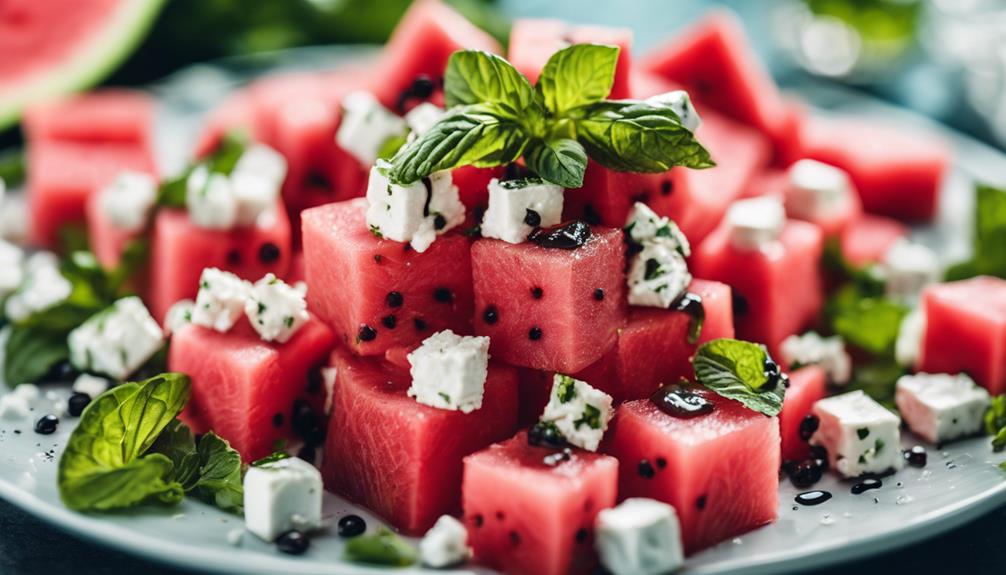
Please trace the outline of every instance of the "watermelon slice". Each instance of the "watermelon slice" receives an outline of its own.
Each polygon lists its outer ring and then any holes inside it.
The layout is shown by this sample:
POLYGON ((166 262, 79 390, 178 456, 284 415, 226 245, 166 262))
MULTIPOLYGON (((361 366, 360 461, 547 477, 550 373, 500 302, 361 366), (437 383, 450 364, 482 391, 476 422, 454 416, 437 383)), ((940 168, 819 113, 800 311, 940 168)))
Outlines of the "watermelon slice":
POLYGON ((295 401, 308 388, 308 372, 324 362, 334 342, 332 332, 313 316, 286 344, 276 344, 262 341, 246 320, 242 320, 229 332, 221 333, 191 324, 184 326, 173 334, 168 359, 169 370, 188 374, 192 381, 191 398, 182 417, 198 433, 211 430, 229 441, 241 454, 244 461, 252 461, 274 452, 276 441, 289 438, 292 434, 291 424, 295 401))
POLYGON ((800 436, 800 426, 806 416, 810 414, 813 406, 816 401, 823 399, 826 393, 826 378, 824 370, 820 366, 813 365, 804 367, 790 373, 790 384, 786 391, 783 408, 779 416, 781 439, 781 452, 782 460, 798 462, 807 458, 809 454, 809 442, 800 436))
POLYGON ((573 374, 596 361, 616 343, 616 331, 625 323, 624 284, 625 254, 621 229, 594 228, 591 237, 586 244, 575 249, 558 249, 542 247, 530 242, 511 244, 496 239, 481 239, 474 242, 471 249, 476 311, 475 332, 492 338, 491 352, 494 357, 514 365, 573 374))
POLYGON ((900 238, 907 237, 909 230, 904 224, 889 218, 867 214, 863 214, 844 229, 840 238, 841 253, 846 261, 855 266, 860 267, 881 261, 885 256, 890 247, 900 238))
POLYGON ((327 487, 364 505, 407 533, 421 533, 432 525, 441 514, 459 512, 463 457, 512 435, 517 425, 517 383, 514 369, 491 362, 482 408, 469 414, 422 405, 406 395, 410 379, 407 371, 384 362, 379 358, 357 358, 341 347, 332 355, 332 364, 337 371, 333 395, 333 414, 328 432, 323 471, 327 487))
POLYGON ((417 253, 406 244, 374 237, 367 228, 365 218, 367 199, 360 198, 309 209, 302 214, 304 255, 308 286, 308 300, 312 310, 335 330, 339 338, 354 352, 363 355, 381 355, 391 348, 415 345, 433 333, 446 329, 465 334, 470 333, 473 304, 471 262, 469 243, 465 237, 455 234, 440 236, 424 253, 417 253))
POLYGON ((616 46, 620 49, 612 88, 608 98, 621 99, 630 97, 631 92, 630 85, 631 47, 633 36, 631 29, 583 25, 571 25, 564 21, 552 19, 518 19, 513 24, 510 35, 508 54, 509 61, 533 83, 537 82, 538 77, 549 59, 555 52, 572 44, 589 43, 616 46))
POLYGON ((121 89, 108 89, 55 101, 31 105, 26 109, 22 126, 26 139, 33 142, 45 139, 83 142, 132 144, 145 149, 151 149, 151 133, 153 128, 155 103, 152 97, 141 92, 121 89))
POLYGON ((159 12, 164 0, 66 0, 60 1, 6 0, 0 8, 0 91, 0 130, 14 122, 27 104, 86 87, 104 78, 136 47, 159 12))
POLYGON ((589 573, 596 561, 593 550, 594 520, 598 512, 615 504, 618 464, 613 457, 574 449, 566 456, 555 450, 529 445, 526 434, 522 432, 506 442, 492 446, 465 459, 462 491, 465 523, 468 527, 470 544, 477 562, 504 572, 528 575, 564 575, 568 573, 589 573))
POLYGON ((929 373, 956 373, 965 372, 994 396, 1006 392, 1006 280, 983 276, 968 280, 934 285, 924 291, 922 302, 926 322, 918 370, 929 373))
POLYGON ((648 497, 671 504, 677 512, 686 553, 690 554, 773 521, 777 516, 780 457, 778 420, 747 409, 739 403, 701 389, 694 391, 715 405, 713 412, 688 419, 674 417, 663 412, 649 399, 627 402, 618 407, 604 447, 604 451, 613 455, 619 460, 619 498, 648 497))

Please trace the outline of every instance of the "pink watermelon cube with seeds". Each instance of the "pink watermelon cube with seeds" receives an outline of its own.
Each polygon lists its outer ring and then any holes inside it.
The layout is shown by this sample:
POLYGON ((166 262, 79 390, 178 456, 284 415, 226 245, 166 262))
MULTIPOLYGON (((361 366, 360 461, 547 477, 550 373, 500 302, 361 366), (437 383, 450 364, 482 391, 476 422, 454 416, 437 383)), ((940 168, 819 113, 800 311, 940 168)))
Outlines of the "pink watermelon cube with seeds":
POLYGON ((781 436, 781 460, 798 462, 807 458, 809 454, 809 436, 801 432, 801 427, 806 417, 811 414, 814 403, 824 398, 827 390, 825 372, 820 366, 809 365, 789 373, 789 386, 786 391, 782 410, 778 416, 781 436))
POLYGON ((462 490, 464 518, 475 560, 479 563, 504 572, 531 575, 563 575, 569 573, 588 573, 597 565, 593 547, 594 520, 600 511, 615 506, 619 463, 612 457, 573 448, 567 453, 544 447, 529 445, 525 431, 510 439, 465 458, 462 490))
POLYGON ((329 424, 323 469, 326 487, 367 507, 407 534, 421 534, 442 515, 459 512, 461 501, 462 461, 464 457, 512 435, 517 429, 517 378, 512 367, 490 362, 482 407, 470 413, 422 405, 406 394, 411 381, 407 370, 374 357, 356 357, 343 347, 333 353, 331 364, 337 371, 333 392, 332 417, 329 424))
POLYGON ((249 89, 241 89, 230 94, 210 112, 202 127, 193 150, 193 157, 202 158, 208 155, 218 148, 222 138, 229 132, 241 132, 256 140, 261 139, 261 135, 257 132, 254 120, 254 114, 251 95, 249 89))

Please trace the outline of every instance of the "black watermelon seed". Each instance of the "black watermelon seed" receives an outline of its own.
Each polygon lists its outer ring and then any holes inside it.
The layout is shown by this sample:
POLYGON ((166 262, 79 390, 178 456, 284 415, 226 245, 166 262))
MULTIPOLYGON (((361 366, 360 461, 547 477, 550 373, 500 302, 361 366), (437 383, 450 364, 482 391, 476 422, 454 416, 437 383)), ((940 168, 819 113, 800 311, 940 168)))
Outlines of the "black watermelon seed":
POLYGON ((227 252, 226 258, 227 264, 233 266, 239 266, 242 262, 242 256, 240 251, 236 249, 233 249, 227 252))
POLYGON ((651 463, 646 459, 642 459, 639 463, 637 467, 638 474, 642 477, 646 479, 652 479, 655 475, 655 470, 651 463))
POLYGON ((601 288, 596 288, 593 292, 593 298, 597 301, 603 301, 605 296, 605 291, 601 288))
POLYGON ((535 211, 530 209, 526 209, 526 213, 524 218, 524 222, 528 225, 532 227, 536 227, 540 226, 541 222, 541 217, 539 213, 535 211))
POLYGON ((589 533, 586 528, 580 528, 575 535, 575 541, 578 543, 584 543, 588 539, 589 533))
POLYGON ((384 327, 388 329, 394 329, 397 323, 395 315, 389 315, 382 318, 381 322, 384 327))
POLYGON ((538 327, 534 327, 529 330, 528 336, 530 340, 535 341, 542 339, 543 334, 542 330, 538 327))
POLYGON ((483 318, 484 322, 490 325, 495 324, 498 320, 498 311, 495 305, 488 305, 483 314, 483 318))
POLYGON ((521 541, 520 534, 515 531, 509 531, 509 538, 512 545, 515 546, 519 545, 521 541))
POLYGON ((418 331, 425 331, 428 327, 426 321, 420 318, 415 318, 413 321, 415 329, 418 331))
POLYGON ((706 507, 707 501, 707 496, 705 495, 701 495, 703 496, 698 497, 696 501, 696 506, 698 510, 702 510, 706 507))
POLYGON ((453 294, 448 288, 444 287, 439 287, 434 290, 433 298, 438 302, 443 303, 451 303, 453 300, 453 294))
POLYGON ((303 533, 296 530, 290 530, 280 535, 276 541, 277 549, 284 553, 292 555, 299 555, 305 553, 310 546, 310 539, 303 533))
POLYGON ((818 417, 812 414, 807 414, 800 423, 799 432, 800 438, 804 441, 809 441, 818 428, 820 423, 818 417))
POLYGON ((473 524, 474 524, 476 528, 481 527, 482 527, 484 523, 484 519, 482 515, 480 514, 476 514, 473 518, 473 524))
POLYGON ((389 307, 396 308, 401 307, 404 302, 404 297, 400 292, 396 291, 392 291, 387 294, 386 299, 386 303, 389 307))
POLYGON ((434 81, 430 76, 424 75, 418 75, 413 81, 411 88, 411 95, 419 99, 424 100, 432 96, 436 86, 434 81))
POLYGON ((367 325, 363 325, 360 329, 357 336, 358 340, 362 342, 366 342, 373 341, 377 336, 377 332, 371 327, 367 325))
POLYGON ((444 216, 438 213, 434 218, 434 226, 436 230, 442 230, 446 226, 447 222, 444 216))
POLYGON ((543 295, 543 289, 540 287, 535 287, 531 289, 531 294, 534 299, 542 299, 543 295))
POLYGON ((661 182, 660 189, 660 193, 664 196, 669 196, 673 191, 673 182, 669 179, 668 179, 661 182))
POLYGON ((285 420, 283 413, 275 413, 272 419, 272 423, 274 427, 281 427, 285 420))
POLYGON ((74 392, 68 400, 67 407, 68 414, 73 417, 79 417, 88 404, 91 402, 91 398, 88 394, 79 392, 74 392))
POLYGON ((505 515, 503 511, 497 511, 495 515, 498 522, 499 521, 504 521, 505 519, 505 515))
POLYGON ((308 187, 321 189, 327 192, 331 192, 333 188, 331 181, 326 175, 316 170, 313 169, 308 171, 304 178, 304 184, 308 187))
POLYGON ((339 519, 337 526, 338 535, 343 538, 349 538, 356 537, 363 534, 366 530, 367 526, 365 520, 361 517, 357 515, 347 515, 339 519))
POLYGON ((374 261, 378 264, 381 264, 383 260, 383 256, 379 254, 375 254, 373 257, 374 261))
POLYGON ((47 414, 36 421, 34 427, 34 431, 39 434, 48 435, 55 432, 59 423, 59 419, 55 415, 47 414))
POLYGON ((268 264, 273 263, 279 260, 281 253, 280 248, 275 244, 271 242, 266 242, 259 248, 258 255, 259 261, 263 264, 268 264))
POLYGON ((658 468, 662 469, 666 468, 667 464, 667 460, 666 459, 662 457, 658 457, 655 461, 658 468))

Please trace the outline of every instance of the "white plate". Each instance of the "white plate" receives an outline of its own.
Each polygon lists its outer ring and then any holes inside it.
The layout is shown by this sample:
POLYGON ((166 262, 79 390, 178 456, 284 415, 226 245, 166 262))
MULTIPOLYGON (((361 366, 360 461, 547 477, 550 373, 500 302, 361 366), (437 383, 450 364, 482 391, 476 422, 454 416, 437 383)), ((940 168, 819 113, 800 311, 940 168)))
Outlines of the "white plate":
MULTIPOLYGON (((882 488, 857 495, 850 494, 850 484, 830 476, 814 487, 832 492, 834 498, 818 507, 800 507, 793 502, 798 491, 787 482, 781 487, 779 521, 689 558, 686 573, 776 573, 799 570, 855 559, 923 539, 955 527, 1006 502, 1006 474, 996 467, 1005 457, 992 453, 987 437, 951 444, 942 451, 929 448, 929 465, 924 469, 908 468, 884 480, 882 488)), ((70 512, 59 503, 55 481, 58 457, 76 420, 64 417, 56 434, 45 436, 32 432, 32 421, 0 421, 0 496, 53 524, 94 540, 153 559, 202 570, 251 573, 342 574, 373 573, 373 569, 341 562, 342 541, 331 531, 315 537, 308 554, 291 558, 246 533, 237 547, 228 541, 243 526, 240 519, 190 499, 171 510, 154 508, 128 513, 93 515, 70 512)), ((164 104, 157 142, 164 154, 162 166, 178 167, 202 112, 228 89, 248 76, 249 72, 296 62, 299 67, 322 67, 361 57, 360 50, 298 50, 263 60, 195 67, 155 87, 164 104)), ((921 238, 947 249, 952 258, 966 251, 967 241, 960 231, 968 227, 971 179, 992 181, 1006 173, 1006 156, 960 135, 942 129, 922 119, 841 90, 820 86, 801 86, 799 92, 821 106, 863 114, 880 114, 940 131, 955 147, 955 165, 945 187, 940 221, 930 229, 918 231, 921 238)), ((332 521, 349 512, 362 514, 372 526, 377 520, 334 495, 326 495, 325 514, 332 521)), ((34 418, 48 412, 48 399, 35 406, 34 418)), ((904 448, 919 442, 906 432, 904 448)), ((66 388, 52 387, 58 393, 67 396, 66 388)), ((415 568, 395 572, 416 573, 424 570, 415 568)), ((486 572, 477 568, 461 572, 486 572)))

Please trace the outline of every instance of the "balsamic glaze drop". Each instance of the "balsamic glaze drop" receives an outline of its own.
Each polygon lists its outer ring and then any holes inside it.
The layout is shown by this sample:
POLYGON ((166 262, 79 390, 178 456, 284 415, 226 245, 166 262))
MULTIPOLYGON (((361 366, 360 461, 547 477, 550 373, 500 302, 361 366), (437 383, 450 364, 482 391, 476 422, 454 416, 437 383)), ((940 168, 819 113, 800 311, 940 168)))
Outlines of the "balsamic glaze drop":
POLYGON ((927 466, 927 458, 928 460, 926 449, 921 446, 917 445, 908 450, 903 451, 903 456, 910 466, 921 468, 927 466))
POLYGON ((798 494, 794 499, 796 503, 806 506, 815 506, 824 503, 833 497, 831 493, 823 490, 815 490, 798 494))
POLYGON ((697 294, 686 292, 679 297, 673 305, 675 310, 685 313, 691 317, 688 335, 688 343, 693 344, 698 342, 705 319, 705 312, 702 298, 697 294))
POLYGON ((665 385, 658 390, 650 397, 650 401, 656 405, 660 410, 674 417, 688 419, 707 414, 714 410, 714 404, 710 402, 700 395, 682 388, 676 385, 665 385))
POLYGON ((540 228, 531 233, 528 240, 542 247, 567 250, 576 249, 583 246, 590 240, 592 233, 590 227, 585 222, 576 220, 548 228, 540 228))
POLYGON ((851 486, 851 493, 857 495, 861 494, 869 490, 878 489, 883 485, 881 479, 871 478, 867 478, 851 486))

